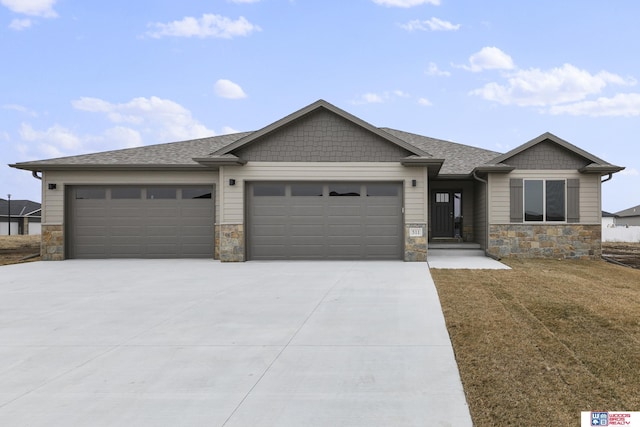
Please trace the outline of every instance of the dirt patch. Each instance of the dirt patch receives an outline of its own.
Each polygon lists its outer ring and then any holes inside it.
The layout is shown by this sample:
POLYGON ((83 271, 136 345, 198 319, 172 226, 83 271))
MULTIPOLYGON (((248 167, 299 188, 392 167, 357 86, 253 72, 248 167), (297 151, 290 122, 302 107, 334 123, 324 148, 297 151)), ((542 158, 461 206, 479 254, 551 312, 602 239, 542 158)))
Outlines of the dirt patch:
POLYGON ((602 244, 603 257, 606 259, 610 259, 616 262, 635 268, 640 269, 640 243, 631 243, 607 242, 602 244))
POLYGON ((554 425, 579 425, 580 411, 599 410, 638 410, 640 404, 640 271, 599 261, 517 260, 502 260, 514 270, 432 270, 456 356, 468 403, 475 426, 514 425, 547 425, 551 419, 554 425))
POLYGON ((27 236, 19 235, 13 236, 0 236, 0 265, 14 264, 15 263, 39 260, 39 256, 25 260, 23 259, 36 254, 40 255, 40 235, 29 235, 27 236))

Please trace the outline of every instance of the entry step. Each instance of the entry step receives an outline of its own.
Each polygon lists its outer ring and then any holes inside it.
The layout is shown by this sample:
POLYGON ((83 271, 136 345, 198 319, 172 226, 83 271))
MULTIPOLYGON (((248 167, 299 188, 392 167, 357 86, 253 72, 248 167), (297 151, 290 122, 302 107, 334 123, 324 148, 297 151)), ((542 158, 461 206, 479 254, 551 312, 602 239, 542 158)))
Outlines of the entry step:
POLYGON ((434 249, 454 250, 481 250, 481 245, 477 243, 469 242, 428 242, 428 250, 434 249))

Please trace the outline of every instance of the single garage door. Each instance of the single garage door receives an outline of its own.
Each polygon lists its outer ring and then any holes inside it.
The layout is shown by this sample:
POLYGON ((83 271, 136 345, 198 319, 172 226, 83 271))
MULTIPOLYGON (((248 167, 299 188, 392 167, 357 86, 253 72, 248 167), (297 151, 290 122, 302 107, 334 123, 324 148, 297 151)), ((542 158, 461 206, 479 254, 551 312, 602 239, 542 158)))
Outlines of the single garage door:
POLYGON ((282 259, 402 259, 403 246, 402 205, 402 183, 259 183, 249 183, 247 188, 248 208, 248 258, 255 260, 282 259))
POLYGON ((75 186, 67 189, 68 216, 67 221, 67 257, 72 258, 200 258, 213 257, 214 231, 214 199, 212 186, 75 186))

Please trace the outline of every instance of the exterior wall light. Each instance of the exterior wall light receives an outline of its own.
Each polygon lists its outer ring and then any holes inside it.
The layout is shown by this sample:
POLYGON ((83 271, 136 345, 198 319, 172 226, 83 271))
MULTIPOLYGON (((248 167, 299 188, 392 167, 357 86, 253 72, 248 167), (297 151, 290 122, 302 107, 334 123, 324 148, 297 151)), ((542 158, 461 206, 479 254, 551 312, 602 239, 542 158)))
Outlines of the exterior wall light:
POLYGON ((229 179, 229 184, 230 186, 234 186, 236 184, 236 180, 234 179, 229 179))
POLYGON ((417 181, 418 180, 414 179, 412 181, 412 187, 416 187, 417 185, 417 181))
POLYGON ((57 187, 58 186, 54 183, 49 183, 48 185, 48 189, 51 190, 55 190, 57 187))

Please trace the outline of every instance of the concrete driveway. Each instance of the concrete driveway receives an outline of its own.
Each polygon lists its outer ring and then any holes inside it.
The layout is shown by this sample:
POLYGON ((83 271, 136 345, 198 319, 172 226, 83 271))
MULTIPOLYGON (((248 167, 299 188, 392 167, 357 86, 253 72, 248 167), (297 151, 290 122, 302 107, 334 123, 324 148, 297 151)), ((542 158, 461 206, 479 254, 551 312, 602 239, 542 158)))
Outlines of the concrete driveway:
POLYGON ((471 421, 438 298, 426 264, 395 262, 255 262, 228 265, 208 260, 81 260, 58 262, 42 262, 0 267, 0 426, 179 426, 471 426, 471 421))

